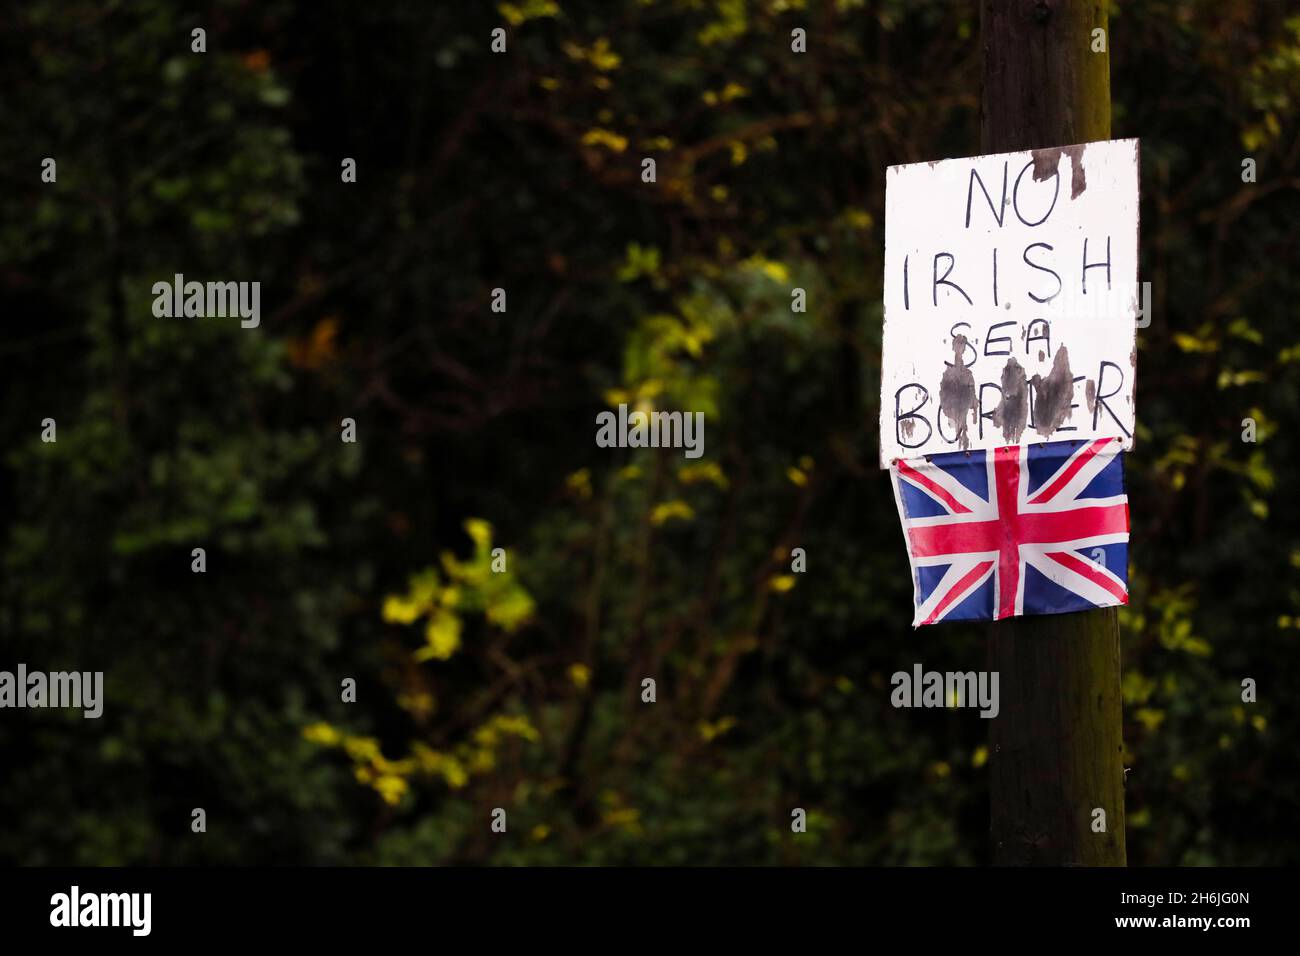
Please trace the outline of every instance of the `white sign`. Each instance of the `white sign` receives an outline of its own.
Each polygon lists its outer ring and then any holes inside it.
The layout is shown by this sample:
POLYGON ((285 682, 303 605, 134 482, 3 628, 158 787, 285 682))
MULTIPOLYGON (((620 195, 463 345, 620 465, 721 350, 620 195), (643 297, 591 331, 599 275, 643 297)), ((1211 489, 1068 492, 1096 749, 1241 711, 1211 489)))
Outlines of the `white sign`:
POLYGON ((1132 448, 1136 364, 1135 327, 1149 322, 1149 297, 1140 297, 1137 279, 1138 231, 1138 140, 1132 139, 889 167, 886 179, 884 314, 879 464, 937 453, 1057 440, 1114 437, 1132 448))

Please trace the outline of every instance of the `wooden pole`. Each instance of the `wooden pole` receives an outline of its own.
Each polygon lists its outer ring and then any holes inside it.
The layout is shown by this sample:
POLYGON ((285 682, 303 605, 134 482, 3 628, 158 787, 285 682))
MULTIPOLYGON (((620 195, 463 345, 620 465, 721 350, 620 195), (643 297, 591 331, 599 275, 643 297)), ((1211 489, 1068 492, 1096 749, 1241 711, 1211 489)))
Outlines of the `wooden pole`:
MULTIPOLYGON (((1119 634, 1116 608, 1068 614, 1009 619, 991 624, 989 668, 1000 673, 1001 711, 990 723, 991 830, 994 862, 1001 865, 1126 865, 1124 819, 1119 634), (1104 811, 1105 832, 1096 832, 1098 809, 1104 811)), ((1110 138, 1109 36, 1106 0, 980 0, 983 61, 981 152, 992 153, 1060 146, 1110 138), (1093 52, 1095 29, 1105 30, 1105 52, 1093 52)))

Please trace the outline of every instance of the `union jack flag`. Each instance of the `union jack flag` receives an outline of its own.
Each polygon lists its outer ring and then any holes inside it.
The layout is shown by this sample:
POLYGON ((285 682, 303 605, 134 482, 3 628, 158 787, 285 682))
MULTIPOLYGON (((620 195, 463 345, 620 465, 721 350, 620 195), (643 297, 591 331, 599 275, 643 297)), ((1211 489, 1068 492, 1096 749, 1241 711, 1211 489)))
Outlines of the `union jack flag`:
POLYGON ((995 620, 1013 616, 1061 613, 1127 603, 1127 552, 1129 517, 1119 439, 1064 441, 933 455, 927 459, 897 460, 890 470, 915 582, 915 627, 943 620, 995 620))

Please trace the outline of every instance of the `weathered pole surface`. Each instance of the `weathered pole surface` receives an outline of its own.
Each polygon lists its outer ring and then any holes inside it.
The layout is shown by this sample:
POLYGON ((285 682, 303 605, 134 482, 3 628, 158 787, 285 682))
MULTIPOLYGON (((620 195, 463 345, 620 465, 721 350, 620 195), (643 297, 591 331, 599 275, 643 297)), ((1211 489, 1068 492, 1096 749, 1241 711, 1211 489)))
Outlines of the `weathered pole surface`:
MULTIPOLYGON (((989 666, 1000 674, 1001 709, 990 730, 991 832, 996 865, 1126 865, 1118 613, 1111 608, 1070 614, 1009 619, 991 624, 989 666), (1105 832, 1095 832, 1095 809, 1105 810, 1105 832)), ((980 0, 983 61, 981 152, 990 153, 1061 146, 1110 138, 1109 38, 1106 0, 980 0), (1107 31, 1105 52, 1093 52, 1095 29, 1107 31)))

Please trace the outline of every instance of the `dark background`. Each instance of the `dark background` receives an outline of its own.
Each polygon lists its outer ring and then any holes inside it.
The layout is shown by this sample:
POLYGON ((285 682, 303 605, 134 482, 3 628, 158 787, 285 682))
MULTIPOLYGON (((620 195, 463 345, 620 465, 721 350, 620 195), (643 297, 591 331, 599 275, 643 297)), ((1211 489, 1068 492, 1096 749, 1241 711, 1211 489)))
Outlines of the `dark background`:
MULTIPOLYGON (((953 625, 912 632, 908 565, 887 476, 876 467, 885 166, 978 153, 980 27, 974 2, 737 0, 517 0, 513 3, 30 2, 0 12, 0 538, 0 668, 104 670, 107 698, 101 720, 62 710, 0 711, 0 860, 24 864, 273 863, 695 863, 970 864, 988 862, 987 725, 971 711, 894 710, 887 699, 894 670, 982 668, 986 630, 953 625), (622 401, 706 412, 705 457, 595 447, 595 414, 622 401), (226 319, 154 318, 151 285, 181 272, 190 280, 261 281, 261 328, 226 319), (489 832, 491 808, 508 809, 508 834, 489 832), (657 157, 658 183, 640 181, 641 157, 657 157), (808 810, 808 833, 790 833, 791 808, 808 810), (488 52, 495 27, 508 29, 508 53, 488 52), (808 290, 808 313, 790 312, 793 286, 808 290), (658 702, 641 703, 641 678, 657 679, 658 702), (793 28, 808 30, 808 53, 789 51, 793 28), (357 160, 358 182, 339 182, 343 157, 357 160), (40 183, 44 157, 57 159, 58 183, 40 183), (340 442, 341 419, 356 419, 358 443, 340 442), (793 547, 806 549, 807 572, 789 574, 793 547), (508 549, 508 573, 488 570, 497 546, 508 549), (58 443, 41 443, 41 419, 56 419, 58 443), (190 572, 193 547, 207 549, 207 573, 190 572), (207 30, 207 53, 190 52, 192 28, 207 30), (194 807, 206 809, 207 833, 190 832, 194 807), (507 289, 507 312, 489 309, 495 287, 507 289), (340 702, 343 679, 356 679, 357 702, 340 702)), ((1140 864, 1271 864, 1297 859, 1300 524, 1290 469, 1296 465, 1300 179, 1300 4, 1129 0, 1112 5, 1109 37, 1115 137, 1141 137, 1141 279, 1153 283, 1153 324, 1139 332, 1138 445, 1129 459, 1132 606, 1122 611, 1129 862, 1140 864), (1245 677, 1259 681, 1259 703, 1240 702, 1245 677), (1241 440, 1245 417, 1258 422, 1258 443, 1241 440)))

